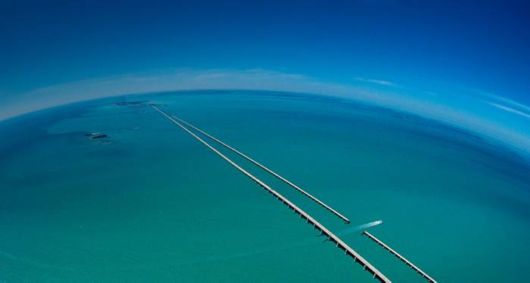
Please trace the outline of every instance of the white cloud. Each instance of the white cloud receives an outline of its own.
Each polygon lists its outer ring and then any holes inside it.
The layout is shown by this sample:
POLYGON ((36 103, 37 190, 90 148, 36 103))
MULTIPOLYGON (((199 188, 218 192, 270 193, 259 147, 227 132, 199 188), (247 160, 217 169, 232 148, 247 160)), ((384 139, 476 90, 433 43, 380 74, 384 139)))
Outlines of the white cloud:
POLYGON ((508 106, 492 102, 487 102, 488 104, 505 111, 512 113, 528 118, 530 118, 530 113, 527 113, 513 108, 508 106))
POLYGON ((354 78, 356 81, 370 83, 383 86, 396 86, 398 85, 390 81, 386 80, 372 79, 360 77, 356 77, 354 78))
POLYGON ((492 103, 505 108, 511 108, 510 110, 504 109, 510 112, 516 113, 520 113, 525 114, 522 116, 530 115, 530 106, 521 103, 505 97, 481 90, 475 89, 471 89, 467 90, 474 94, 478 95, 481 100, 488 104, 492 104, 492 103))

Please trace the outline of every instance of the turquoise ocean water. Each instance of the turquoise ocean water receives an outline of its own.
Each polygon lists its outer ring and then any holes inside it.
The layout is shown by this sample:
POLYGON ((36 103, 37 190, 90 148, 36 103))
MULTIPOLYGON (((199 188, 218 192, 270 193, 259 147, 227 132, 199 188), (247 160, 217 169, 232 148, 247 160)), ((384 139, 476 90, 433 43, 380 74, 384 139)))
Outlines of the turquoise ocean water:
POLYGON ((233 154, 223 151, 322 222, 395 282, 422 282, 421 277, 358 232, 351 232, 352 227, 376 220, 384 222, 370 231, 441 282, 530 282, 530 186, 529 165, 514 153, 463 131, 401 113, 342 100, 308 95, 266 92, 232 91, 207 91, 158 94, 92 101, 33 113, 0 123, 0 282, 373 282, 369 275, 286 207, 187 134, 145 105, 117 105, 116 102, 143 100, 162 104, 165 111, 178 115, 215 135, 277 171, 317 196, 350 218, 353 224, 346 225, 323 209, 233 154), (88 132, 102 132, 109 135, 109 139, 91 140, 84 135, 88 132))

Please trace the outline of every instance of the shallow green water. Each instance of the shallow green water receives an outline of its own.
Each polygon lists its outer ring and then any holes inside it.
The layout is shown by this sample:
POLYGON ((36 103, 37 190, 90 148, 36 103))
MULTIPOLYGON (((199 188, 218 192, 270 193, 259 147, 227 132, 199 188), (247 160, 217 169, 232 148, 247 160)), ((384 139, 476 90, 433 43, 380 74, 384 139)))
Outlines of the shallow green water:
MULTIPOLYGON (((116 100, 108 99, 35 113, 0 124, 0 282, 144 282, 148 281, 207 282, 372 282, 369 275, 330 243, 323 242, 316 231, 279 202, 185 133, 148 107, 115 105, 116 100), (83 136, 87 132, 105 132, 110 139, 94 141, 83 136)), ((343 101, 312 96, 254 92, 191 92, 146 96, 146 100, 164 104, 163 108, 199 126, 268 165, 316 195, 350 218, 353 224, 347 226, 326 211, 232 154, 226 153, 307 211, 337 234, 354 226, 381 219, 385 222, 371 231, 441 282, 530 282, 530 179, 527 165, 513 153, 486 143, 477 137, 438 124, 402 114, 343 101)), ((395 282, 423 282, 420 277, 392 256, 358 233, 349 233, 342 238, 395 282)))

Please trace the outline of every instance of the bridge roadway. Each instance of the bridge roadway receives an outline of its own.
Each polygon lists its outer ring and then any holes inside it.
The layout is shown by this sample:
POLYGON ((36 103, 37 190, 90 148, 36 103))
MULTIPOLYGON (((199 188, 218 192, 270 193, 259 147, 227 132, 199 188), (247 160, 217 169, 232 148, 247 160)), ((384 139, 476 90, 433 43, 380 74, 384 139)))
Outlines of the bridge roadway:
POLYGON ((150 104, 151 107, 167 119, 181 128, 197 140, 219 156, 239 171, 270 193, 280 201, 287 206, 297 214, 299 215, 315 228, 328 237, 330 241, 334 243, 348 255, 353 258, 355 262, 361 265, 363 269, 371 273, 373 277, 381 282, 387 283, 391 282, 388 278, 359 254, 323 225, 289 200, 262 181, 247 171, 208 143, 187 128, 181 123, 160 109, 156 105, 150 104))
POLYGON ((418 273, 428 281, 434 283, 438 282, 426 273, 407 259, 380 240, 367 231, 363 231, 363 235, 367 236, 370 239, 391 253, 410 267, 415 271, 418 273))
POLYGON ((301 193, 323 207, 341 219, 347 224, 349 224, 350 220, 342 214, 337 211, 328 205, 295 184, 272 170, 264 165, 258 162, 252 158, 217 138, 213 136, 201 129, 184 120, 177 117, 174 115, 170 115, 174 118, 183 124, 189 127, 194 129, 209 138, 226 148, 247 160, 280 180, 301 193))

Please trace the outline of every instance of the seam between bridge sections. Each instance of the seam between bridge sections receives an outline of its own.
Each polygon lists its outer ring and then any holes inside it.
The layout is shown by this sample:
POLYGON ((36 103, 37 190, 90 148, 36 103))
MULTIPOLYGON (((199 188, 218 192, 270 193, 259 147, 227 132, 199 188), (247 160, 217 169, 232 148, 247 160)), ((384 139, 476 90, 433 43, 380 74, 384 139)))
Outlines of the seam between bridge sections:
POLYGON ((174 115, 170 115, 175 119, 187 126, 194 129, 214 141, 233 152, 247 160, 275 177, 288 185, 301 193, 312 200, 332 213, 341 219, 347 224, 349 224, 350 220, 342 214, 314 196, 279 174, 245 154, 240 151, 217 138, 213 136, 201 129, 184 120, 179 118, 174 115))
POLYGON ((390 283, 391 281, 382 273, 359 254, 345 243, 337 236, 303 210, 259 179, 244 169, 236 163, 191 131, 178 121, 160 109, 155 105, 149 105, 163 116, 181 128, 201 143, 207 147, 231 165, 266 190, 296 213, 306 220, 318 230, 329 238, 329 240, 335 243, 337 247, 345 251, 346 254, 353 258, 355 262, 359 263, 363 268, 365 270, 372 274, 373 278, 385 283, 390 283))

